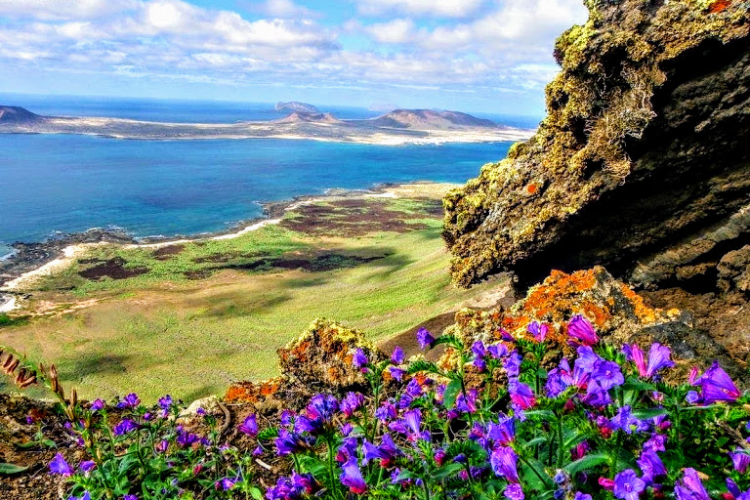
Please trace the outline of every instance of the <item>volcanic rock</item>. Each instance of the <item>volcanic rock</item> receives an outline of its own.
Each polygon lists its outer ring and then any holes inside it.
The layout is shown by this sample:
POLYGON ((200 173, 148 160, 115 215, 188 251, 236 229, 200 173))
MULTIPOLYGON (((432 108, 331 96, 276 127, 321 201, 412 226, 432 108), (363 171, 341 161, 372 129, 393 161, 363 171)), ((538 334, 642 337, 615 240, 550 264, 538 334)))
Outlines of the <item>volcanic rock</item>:
POLYGON ((585 25, 572 27, 557 42, 555 55, 563 70, 546 89, 548 115, 534 138, 511 149, 506 160, 484 166, 479 177, 447 195, 444 237, 453 255, 451 272, 455 283, 465 288, 500 270, 514 270, 527 283, 533 283, 555 268, 570 271, 600 264, 632 282, 649 287, 680 284, 716 287, 719 263, 726 254, 750 243, 750 152, 747 145, 750 126, 750 3, 739 1, 685 0, 681 1, 587 0, 591 16, 585 25))

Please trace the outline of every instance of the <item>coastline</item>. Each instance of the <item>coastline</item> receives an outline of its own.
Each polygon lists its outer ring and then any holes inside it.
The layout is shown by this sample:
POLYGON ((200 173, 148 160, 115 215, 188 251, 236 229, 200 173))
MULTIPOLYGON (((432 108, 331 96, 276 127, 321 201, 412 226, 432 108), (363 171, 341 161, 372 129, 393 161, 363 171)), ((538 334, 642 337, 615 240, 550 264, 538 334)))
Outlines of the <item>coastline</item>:
POLYGON ((120 245, 126 248, 146 248, 157 249, 173 245, 203 241, 234 239, 267 226, 281 223, 284 213, 312 203, 362 197, 397 198, 399 189, 412 189, 428 185, 445 184, 431 181, 418 180, 404 183, 387 183, 377 184, 367 189, 348 189, 330 188, 323 194, 298 196, 288 200, 262 203, 264 216, 239 222, 230 229, 192 235, 134 237, 123 230, 111 231, 94 228, 84 232, 67 235, 59 239, 30 243, 15 243, 11 246, 14 250, 13 254, 0 261, 0 313, 7 313, 21 308, 21 300, 24 296, 23 288, 40 277, 61 271, 71 265, 77 258, 93 248, 103 245, 120 245))

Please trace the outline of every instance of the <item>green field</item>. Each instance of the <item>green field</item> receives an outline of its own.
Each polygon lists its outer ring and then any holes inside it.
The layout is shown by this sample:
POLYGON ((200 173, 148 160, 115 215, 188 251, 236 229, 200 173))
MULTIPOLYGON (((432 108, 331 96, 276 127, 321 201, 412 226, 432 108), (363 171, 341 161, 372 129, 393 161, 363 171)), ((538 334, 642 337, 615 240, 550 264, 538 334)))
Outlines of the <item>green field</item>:
POLYGON ((442 225, 436 198, 441 192, 431 192, 431 198, 405 199, 374 199, 310 205, 305 210, 287 213, 285 222, 229 240, 190 243, 173 250, 127 249, 110 246, 94 249, 67 270, 37 283, 27 309, 40 315, 23 324, 0 327, 0 343, 24 352, 32 359, 56 363, 65 383, 77 386, 84 397, 110 397, 134 390, 149 401, 166 392, 190 400, 210 394, 221 394, 232 381, 265 378, 277 374, 275 350, 297 335, 316 317, 329 317, 363 330, 375 340, 397 334, 443 312, 449 311, 488 288, 482 285, 469 292, 452 288, 447 270, 449 259, 440 236, 442 225), (135 269, 140 274, 122 279, 98 276, 104 272, 126 276, 135 269))

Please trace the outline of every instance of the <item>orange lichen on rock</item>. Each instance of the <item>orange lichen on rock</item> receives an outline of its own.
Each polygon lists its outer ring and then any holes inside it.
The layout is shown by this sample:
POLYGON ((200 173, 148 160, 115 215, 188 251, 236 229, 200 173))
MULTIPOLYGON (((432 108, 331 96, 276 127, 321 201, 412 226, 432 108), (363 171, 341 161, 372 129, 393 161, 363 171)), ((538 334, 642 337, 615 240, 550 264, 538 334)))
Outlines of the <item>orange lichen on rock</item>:
POLYGON ((224 398, 228 403, 256 403, 276 394, 282 384, 283 380, 279 377, 256 383, 247 381, 236 383, 230 386, 224 398))
POLYGON ((456 323, 450 330, 468 344, 478 339, 493 341, 501 340, 504 330, 516 338, 531 338, 527 328, 531 322, 545 323, 549 326, 548 341, 566 346, 568 338, 566 325, 574 315, 582 315, 593 324, 600 335, 612 337, 615 342, 622 341, 632 334, 644 328, 677 320, 681 313, 677 310, 666 310, 651 308, 628 286, 616 280, 602 266, 587 270, 578 271, 571 274, 555 271, 542 283, 530 289, 526 298, 515 304, 511 310, 478 311, 464 310, 456 314, 456 323))
POLYGON ((709 13, 719 13, 727 9, 731 4, 733 0, 717 0, 709 6, 709 13))
POLYGON ((280 364, 283 375, 300 383, 313 387, 322 385, 333 388, 342 388, 364 383, 363 375, 352 366, 352 354, 360 347, 371 360, 379 360, 381 355, 375 345, 367 340, 362 332, 344 327, 332 321, 320 319, 314 322, 306 332, 283 348, 279 349, 280 364))
POLYGON ((531 184, 527 186, 527 192, 532 195, 535 194, 538 190, 538 186, 535 184, 531 184))

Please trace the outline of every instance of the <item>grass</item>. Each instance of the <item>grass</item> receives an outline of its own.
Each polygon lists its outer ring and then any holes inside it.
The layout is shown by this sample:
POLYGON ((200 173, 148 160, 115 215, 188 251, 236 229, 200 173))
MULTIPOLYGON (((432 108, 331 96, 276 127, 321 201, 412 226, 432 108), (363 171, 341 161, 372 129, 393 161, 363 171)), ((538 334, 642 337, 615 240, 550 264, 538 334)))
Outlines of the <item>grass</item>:
POLYGON ((469 292, 452 288, 447 270, 449 259, 440 236, 442 226, 439 218, 419 216, 418 200, 381 200, 391 209, 420 224, 420 230, 399 233, 377 231, 358 236, 310 236, 272 225, 236 239, 185 245, 183 252, 166 260, 155 260, 153 250, 108 247, 95 250, 87 259, 119 257, 127 261, 126 267, 148 267, 148 273, 130 279, 89 281, 77 274, 91 264, 79 264, 40 283, 34 307, 52 302, 58 310, 83 304, 88 306, 66 314, 50 315, 22 324, 0 328, 0 342, 23 351, 32 358, 56 363, 65 382, 77 386, 83 397, 111 397, 135 390, 148 401, 168 392, 187 400, 222 392, 232 381, 267 378, 277 373, 276 349, 303 331, 315 317, 329 317, 365 331, 375 340, 387 338, 447 311, 484 290, 481 286, 469 292), (260 258, 299 258, 332 253, 362 260, 324 271, 263 267, 250 271, 225 266, 252 263, 260 258), (195 262, 211 255, 230 256, 207 279, 188 280, 184 273, 218 266, 216 262, 195 262))

